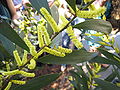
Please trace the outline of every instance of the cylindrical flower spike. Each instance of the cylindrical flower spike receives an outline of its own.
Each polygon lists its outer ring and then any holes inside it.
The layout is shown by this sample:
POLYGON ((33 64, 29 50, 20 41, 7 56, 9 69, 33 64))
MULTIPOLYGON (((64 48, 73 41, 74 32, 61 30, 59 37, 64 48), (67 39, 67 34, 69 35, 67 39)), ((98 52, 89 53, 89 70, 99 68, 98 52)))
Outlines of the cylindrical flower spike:
POLYGON ((76 12, 78 17, 85 18, 93 18, 103 15, 105 13, 106 9, 105 7, 99 7, 101 8, 91 11, 82 11, 78 10, 78 12, 76 12))
POLYGON ((9 82, 7 86, 4 90, 10 90, 10 88, 12 84, 12 82, 9 82))
POLYGON ((77 48, 82 48, 84 46, 82 44, 77 38, 74 34, 74 31, 72 30, 72 26, 69 26, 66 31, 67 31, 68 35, 68 37, 69 35, 71 40, 77 48))
POLYGON ((28 47, 33 46, 31 42, 29 41, 27 37, 25 37, 24 40, 26 44, 28 47))
POLYGON ((35 46, 31 46, 30 48, 30 52, 32 56, 36 55, 37 53, 35 46))
POLYGON ((28 39, 29 38, 25 37, 24 40, 27 46, 29 47, 31 55, 33 55, 33 56, 37 54, 37 52, 35 46, 33 45, 32 44, 28 39))
POLYGON ((14 70, 12 71, 4 72, 1 74, 6 75, 14 75, 19 74, 19 70, 14 70))
POLYGON ((34 73, 30 73, 23 71, 19 71, 20 74, 26 77, 35 77, 35 74, 34 73))
POLYGON ((54 48, 54 49, 60 52, 65 53, 72 53, 72 50, 70 49, 64 48, 60 46, 57 47, 59 48, 55 47, 54 48))
POLYGON ((59 29, 56 22, 55 21, 46 9, 42 7, 40 10, 40 11, 44 16, 45 18, 51 26, 54 32, 59 32, 59 29))
POLYGON ((26 81, 15 80, 11 80, 12 83, 21 85, 26 84, 26 81))
POLYGON ((16 61, 18 66, 22 66, 22 62, 18 53, 16 49, 14 52, 13 50, 14 57, 16 61))
POLYGON ((27 62, 27 52, 28 51, 24 50, 24 54, 22 60, 22 65, 25 65, 27 62))
POLYGON ((28 66, 29 69, 34 69, 36 66, 36 62, 33 58, 32 60, 31 58, 30 63, 28 66))
POLYGON ((45 44, 48 45, 51 43, 51 40, 49 35, 45 27, 43 26, 41 26, 41 30, 43 30, 44 38, 45 44))
POLYGON ((41 25, 38 25, 37 27, 38 35, 39 47, 43 47, 44 45, 43 35, 43 31, 41 29, 41 25))
POLYGON ((46 46, 43 50, 43 51, 51 54, 57 56, 64 57, 65 55, 65 54, 52 49, 47 47, 46 46))

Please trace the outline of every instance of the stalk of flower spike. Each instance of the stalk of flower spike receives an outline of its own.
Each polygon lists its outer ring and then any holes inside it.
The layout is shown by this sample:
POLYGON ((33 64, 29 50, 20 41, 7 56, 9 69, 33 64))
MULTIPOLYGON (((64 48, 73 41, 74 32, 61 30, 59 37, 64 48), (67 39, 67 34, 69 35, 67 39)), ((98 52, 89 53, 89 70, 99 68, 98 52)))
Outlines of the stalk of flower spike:
POLYGON ((15 50, 14 52, 13 50, 14 57, 16 61, 18 66, 22 66, 22 62, 19 55, 17 50, 15 50))

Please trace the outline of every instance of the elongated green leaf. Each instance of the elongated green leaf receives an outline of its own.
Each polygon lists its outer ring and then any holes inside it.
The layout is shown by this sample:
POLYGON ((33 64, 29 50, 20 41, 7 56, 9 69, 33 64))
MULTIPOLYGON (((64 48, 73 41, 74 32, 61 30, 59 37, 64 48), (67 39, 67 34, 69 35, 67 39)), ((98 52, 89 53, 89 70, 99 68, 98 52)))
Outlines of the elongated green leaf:
POLYGON ((120 63, 119 61, 120 59, 119 57, 113 54, 108 52, 108 51, 101 49, 103 48, 98 48, 97 50, 107 57, 109 59, 113 60, 114 61, 118 61, 116 62, 120 63), (117 60, 117 59, 118 59, 119 60, 117 60))
POLYGON ((40 88, 42 88, 54 81, 61 75, 59 74, 51 74, 47 75, 34 78, 26 83, 25 85, 20 85, 12 89, 13 90, 40 90, 40 88))
POLYGON ((11 56, 4 47, 0 44, 0 51, 4 57, 5 59, 6 57, 6 59, 11 57, 11 56))
POLYGON ((74 26, 74 28, 76 28, 86 30, 94 30, 105 33, 107 34, 111 32, 112 28, 112 25, 108 22, 103 20, 97 19, 93 19, 91 20, 87 20, 74 26))
POLYGON ((29 0, 33 7, 40 13, 40 8, 42 7, 46 8, 49 12, 50 14, 50 8, 49 8, 47 0, 29 0))
POLYGON ((59 46, 60 44, 61 42, 62 44, 62 33, 59 33, 52 41, 50 47, 54 48, 52 47, 56 46, 59 46))
POLYGON ((88 83, 89 79, 85 72, 83 71, 82 66, 73 65, 77 70, 80 76, 82 76, 81 81, 82 79, 82 86, 83 90, 88 90, 88 83))
POLYGON ((101 90, 120 90, 120 87, 118 87, 115 85, 109 82, 99 79, 95 78, 97 79, 94 79, 95 81, 99 86, 100 88, 101 86, 101 90))
POLYGON ((82 83, 82 79, 78 74, 78 73, 73 71, 69 71, 73 78, 75 78, 74 83, 72 83, 77 90, 80 90, 81 86, 80 83, 82 83))
POLYGON ((28 51, 29 51, 29 49, 25 43, 19 36, 11 27, 7 22, 3 21, 2 22, 1 24, 0 22, 0 33, 14 43, 24 49, 28 51))
POLYGON ((117 56, 113 54, 108 52, 108 51, 98 48, 99 52, 100 52, 104 55, 110 60, 112 61, 114 65, 117 65, 120 69, 120 58, 117 56))
POLYGON ((120 68, 120 65, 116 62, 112 60, 99 56, 96 57, 89 61, 90 63, 93 62, 104 64, 108 64, 115 65, 119 68, 120 68))
POLYGON ((70 54, 68 54, 64 57, 59 57, 51 55, 48 55, 44 57, 38 59, 38 61, 42 62, 43 63, 57 64, 75 64, 87 61, 92 59, 98 55, 98 53, 91 53, 81 49, 82 50, 78 50, 74 51, 70 54))
POLYGON ((13 55, 13 51, 15 50, 15 44, 13 43, 8 39, 2 35, 0 33, 0 40, 3 46, 10 55, 13 55))
POLYGON ((66 0, 66 1, 75 12, 76 12, 76 0, 66 0))
POLYGON ((109 82, 112 82, 117 75, 117 74, 114 70, 105 80, 109 82))

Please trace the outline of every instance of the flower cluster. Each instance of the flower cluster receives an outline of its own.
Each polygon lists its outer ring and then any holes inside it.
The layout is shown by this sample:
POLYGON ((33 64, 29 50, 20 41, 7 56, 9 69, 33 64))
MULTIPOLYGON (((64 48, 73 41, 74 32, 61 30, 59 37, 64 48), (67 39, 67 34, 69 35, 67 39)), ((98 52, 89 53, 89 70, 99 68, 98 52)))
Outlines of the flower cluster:
POLYGON ((57 47, 59 48, 55 47, 54 48, 54 49, 60 52, 65 53, 72 53, 72 50, 70 49, 64 48, 60 46, 57 47))
POLYGON ((40 11, 44 16, 45 18, 51 26, 54 32, 59 32, 59 28, 58 28, 57 24, 50 14, 46 9, 42 7, 40 10, 40 11))
POLYGON ((55 50, 47 47, 46 46, 43 50, 43 51, 51 54, 57 56, 64 57, 65 55, 65 54, 55 50))
POLYGON ((30 64, 28 64, 28 68, 30 69, 34 69, 36 66, 36 61, 33 59, 31 59, 30 62, 30 64))
POLYGON ((106 9, 105 7, 99 7, 101 8, 90 11, 84 11, 78 10, 78 12, 76 13, 78 17, 83 18, 93 18, 103 15, 105 13, 106 9))
POLYGON ((38 25, 37 29, 38 27, 38 35, 39 47, 43 47, 45 45, 49 45, 51 42, 50 36, 49 35, 45 27, 46 26, 38 25))
POLYGON ((68 37, 69 35, 71 40, 77 48, 81 48, 83 45, 82 44, 77 38, 74 34, 74 31, 72 30, 72 26, 69 26, 66 31, 68 33, 68 37))
POLYGON ((31 55, 33 55, 33 56, 37 54, 36 47, 33 45, 32 44, 28 39, 29 38, 25 37, 24 40, 27 46, 29 47, 31 55))
POLYGON ((26 84, 26 81, 15 80, 11 80, 12 83, 21 85, 26 84))

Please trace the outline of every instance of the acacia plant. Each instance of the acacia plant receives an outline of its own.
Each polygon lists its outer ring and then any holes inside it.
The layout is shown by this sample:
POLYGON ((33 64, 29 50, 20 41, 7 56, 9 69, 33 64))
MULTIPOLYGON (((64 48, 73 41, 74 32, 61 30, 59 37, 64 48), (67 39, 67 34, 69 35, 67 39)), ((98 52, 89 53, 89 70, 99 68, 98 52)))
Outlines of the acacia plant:
MULTIPOLYGON (((41 14, 41 17, 44 23, 38 22, 35 25, 35 30, 37 37, 38 42, 39 50, 36 50, 36 46, 29 40, 29 33, 24 33, 25 35, 22 39, 16 32, 4 19, 8 19, 7 18, 1 17, 0 21, 0 35, 1 39, 0 48, 0 86, 1 90, 32 90, 38 90, 49 84, 57 79, 62 73, 51 74, 42 76, 36 77, 35 76, 34 70, 36 69, 36 61, 39 62, 53 64, 70 64, 74 66, 74 67, 78 67, 75 64, 86 62, 88 61, 96 63, 103 62, 104 64, 104 61, 99 61, 98 59, 104 58, 99 56, 97 52, 87 52, 84 48, 81 42, 79 42, 77 38, 74 34, 73 28, 77 28, 82 31, 89 30, 95 30, 102 33, 102 35, 106 35, 106 36, 110 33, 112 28, 110 23, 104 20, 97 19, 93 19, 99 16, 104 15, 106 9, 105 7, 101 7, 97 9, 95 8, 93 4, 92 3, 96 0, 84 0, 85 6, 83 6, 83 1, 81 4, 78 9, 76 4, 76 0, 66 0, 73 16, 73 17, 69 22, 65 17, 61 16, 60 16, 62 23, 60 24, 56 23, 55 19, 52 15, 50 9, 48 5, 47 0, 29 0, 34 8, 41 14), (65 30, 66 28, 66 34, 67 32, 71 40, 78 49, 79 50, 73 50, 65 48, 58 44, 61 40, 60 36, 62 31, 65 30), (77 17, 84 18, 88 18, 91 20, 87 20, 83 22, 73 26, 70 23, 77 17), (44 55, 43 57, 39 57, 40 55, 44 53, 45 52, 49 53, 47 54, 49 55, 44 55), (24 79, 24 77, 33 77, 29 80, 24 79), (19 54, 22 52, 16 47, 22 48, 23 54, 19 54), (86 9, 90 9, 87 12, 86 9), (49 25, 52 28, 48 28, 49 25)), ((99 79, 92 78, 98 75, 95 75, 99 70, 100 69, 99 64, 95 64, 99 69, 96 69, 96 70, 90 78, 85 81, 81 78, 85 79, 87 74, 82 71, 82 75, 73 71, 71 71, 73 74, 73 80, 72 78, 71 82, 74 81, 78 84, 74 87, 78 90, 86 90, 92 89, 90 88, 96 85, 92 83, 95 81, 98 85, 102 86, 101 82, 103 82, 109 86, 109 83, 105 81, 99 81, 99 79), (79 76, 74 79, 75 75, 79 76)), ((29 24, 24 27, 25 24, 20 26, 24 31, 25 27, 29 27, 30 22, 28 18, 28 20, 29 24)), ((109 53, 101 50, 101 53, 105 54, 106 58, 109 53)), ((119 61, 115 61, 117 62, 111 64, 119 67, 119 63, 116 63, 119 61)), ((108 45, 105 41, 101 41, 100 44, 108 45)), ((109 64, 110 64, 112 63, 108 61, 105 61, 109 64)), ((119 88, 117 86, 112 84, 114 87, 119 88)), ((109 58, 113 58, 114 56, 113 55, 109 58)), ((28 30, 27 32, 32 32, 28 30)), ((94 34, 98 36, 100 35, 96 34, 94 34)), ((88 67, 91 70, 88 65, 87 69, 88 67)), ((78 69, 81 70, 83 69, 78 69)), ((72 84, 75 85, 77 84, 72 84)))

